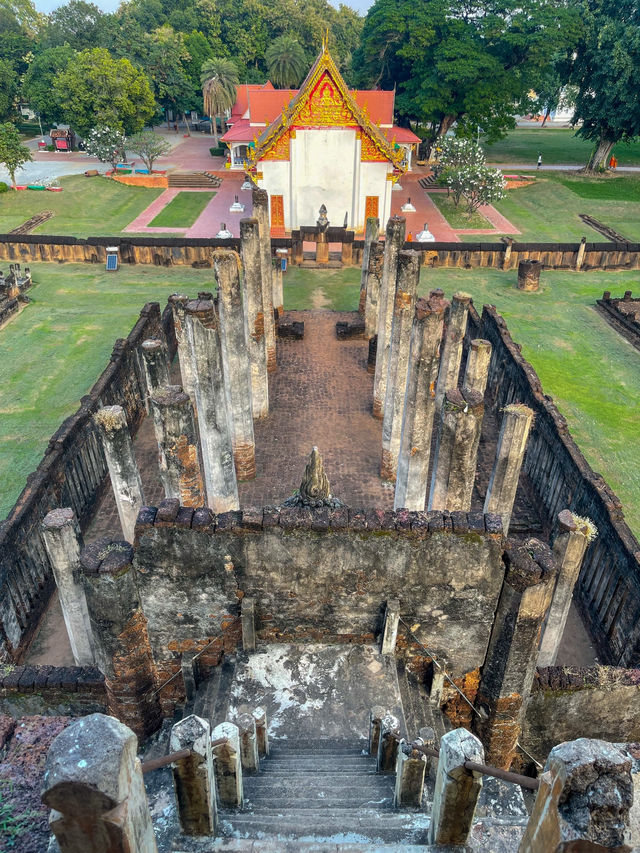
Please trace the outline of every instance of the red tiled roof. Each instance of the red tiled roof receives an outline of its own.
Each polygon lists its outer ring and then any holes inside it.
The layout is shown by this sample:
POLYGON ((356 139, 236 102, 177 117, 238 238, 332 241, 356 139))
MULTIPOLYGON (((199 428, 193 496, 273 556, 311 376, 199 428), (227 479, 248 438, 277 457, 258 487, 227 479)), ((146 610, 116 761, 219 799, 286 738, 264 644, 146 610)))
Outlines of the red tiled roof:
POLYGON ((233 106, 231 112, 232 117, 241 118, 249 107, 249 93, 260 91, 272 91, 275 89, 269 80, 264 84, 242 84, 237 87, 236 92, 236 101, 233 106))
POLYGON ((373 123, 391 125, 393 124, 393 112, 395 96, 395 91, 369 90, 356 90, 351 93, 360 109, 365 109, 368 116, 373 123))
POLYGON ((389 140, 390 141, 394 141, 398 143, 419 143, 421 140, 411 129, 394 126, 390 128, 381 128, 389 140))
POLYGON ((244 142, 251 141, 260 133, 260 128, 252 127, 248 119, 238 119, 226 133, 219 138, 224 142, 244 142))
POLYGON ((249 96, 250 119, 254 123, 261 123, 268 125, 279 116, 284 108, 292 99, 297 94, 298 90, 284 89, 276 89, 266 90, 262 89, 258 91, 252 91, 249 96))

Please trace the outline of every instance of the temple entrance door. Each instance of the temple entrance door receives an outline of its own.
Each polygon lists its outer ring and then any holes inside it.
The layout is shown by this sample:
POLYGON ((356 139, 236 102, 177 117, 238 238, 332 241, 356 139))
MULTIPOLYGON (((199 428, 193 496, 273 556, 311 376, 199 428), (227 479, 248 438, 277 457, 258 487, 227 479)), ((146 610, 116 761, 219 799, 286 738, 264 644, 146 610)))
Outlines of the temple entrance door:
POLYGON ((279 228, 283 229, 285 227, 284 218, 284 210, 283 195, 271 195, 271 228, 279 228))
POLYGON ((379 196, 366 196, 365 207, 365 223, 368 218, 378 218, 379 214, 379 196))

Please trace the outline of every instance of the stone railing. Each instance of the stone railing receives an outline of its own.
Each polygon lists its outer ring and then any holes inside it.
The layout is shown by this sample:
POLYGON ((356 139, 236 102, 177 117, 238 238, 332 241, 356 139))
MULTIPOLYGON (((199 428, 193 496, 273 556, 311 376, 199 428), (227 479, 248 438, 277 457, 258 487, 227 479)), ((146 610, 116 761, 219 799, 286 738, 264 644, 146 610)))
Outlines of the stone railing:
POLYGON ((146 338, 167 335, 170 349, 173 340, 172 315, 168 310, 161 316, 159 303, 149 303, 141 310, 140 317, 127 338, 116 341, 109 364, 86 396, 75 414, 66 419, 50 440, 44 456, 0 528, 0 660, 19 662, 32 637, 40 616, 48 602, 54 585, 51 567, 43 542, 40 529, 41 521, 50 510, 58 506, 72 507, 81 526, 89 521, 105 481, 108 470, 92 416, 100 406, 118 404, 125 410, 130 429, 134 435, 145 416, 146 381, 138 347, 146 338))
POLYGON ((492 343, 492 355, 487 392, 489 401, 499 410, 515 401, 523 403, 534 410, 534 423, 523 468, 539 498, 539 510, 551 525, 560 510, 567 508, 576 514, 591 519, 598 529, 598 536, 586 552, 577 586, 579 603, 604 661, 622 666, 636 666, 640 660, 640 545, 625 522, 620 502, 601 476, 593 471, 570 434, 567 424, 550 397, 544 394, 539 378, 532 367, 523 357, 519 347, 512 339, 503 319, 492 306, 484 306, 479 336, 492 343))

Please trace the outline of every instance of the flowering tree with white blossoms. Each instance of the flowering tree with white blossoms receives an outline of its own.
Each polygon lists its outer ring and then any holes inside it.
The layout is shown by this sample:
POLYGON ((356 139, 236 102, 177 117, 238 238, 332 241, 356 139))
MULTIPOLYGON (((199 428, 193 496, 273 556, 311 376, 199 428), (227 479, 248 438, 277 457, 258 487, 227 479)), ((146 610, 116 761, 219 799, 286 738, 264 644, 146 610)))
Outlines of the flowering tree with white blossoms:
POLYGON ((485 166, 485 157, 481 147, 470 139, 447 137, 442 142, 439 160, 441 183, 447 187, 455 206, 458 207, 464 197, 466 204, 466 211, 470 217, 481 205, 495 202, 504 197, 505 183, 501 171, 485 166))
POLYGON ((480 145, 469 139, 446 136, 437 149, 439 166, 443 169, 456 168, 466 166, 475 166, 484 165, 485 161, 485 155, 480 145))
POLYGON ((118 129, 114 129, 107 126, 101 126, 95 128, 90 131, 85 141, 85 146, 87 153, 98 158, 102 162, 110 163, 114 171, 118 162, 120 162, 125 152, 125 136, 123 132, 118 129))

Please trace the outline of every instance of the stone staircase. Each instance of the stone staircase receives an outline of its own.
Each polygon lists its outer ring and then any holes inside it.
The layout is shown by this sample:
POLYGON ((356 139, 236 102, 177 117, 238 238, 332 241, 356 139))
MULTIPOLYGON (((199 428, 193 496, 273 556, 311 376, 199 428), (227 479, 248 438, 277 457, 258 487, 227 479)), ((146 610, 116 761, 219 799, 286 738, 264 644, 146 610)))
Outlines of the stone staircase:
POLYGON ((425 843, 429 820, 425 813, 395 810, 393 804, 395 776, 376 774, 375 761, 366 750, 366 742, 359 743, 331 740, 310 741, 277 741, 270 750, 269 756, 261 762, 260 773, 243 779, 245 802, 242 810, 220 810, 220 834, 224 837, 257 838, 269 836, 275 840, 338 843, 425 843))
POLYGON ((219 187, 222 181, 220 177, 208 172, 172 171, 168 177, 168 184, 169 188, 201 188, 214 189, 219 187))
POLYGON ((434 188, 438 185, 438 181, 435 175, 432 174, 424 178, 419 179, 418 183, 420 187, 426 190, 434 188))

